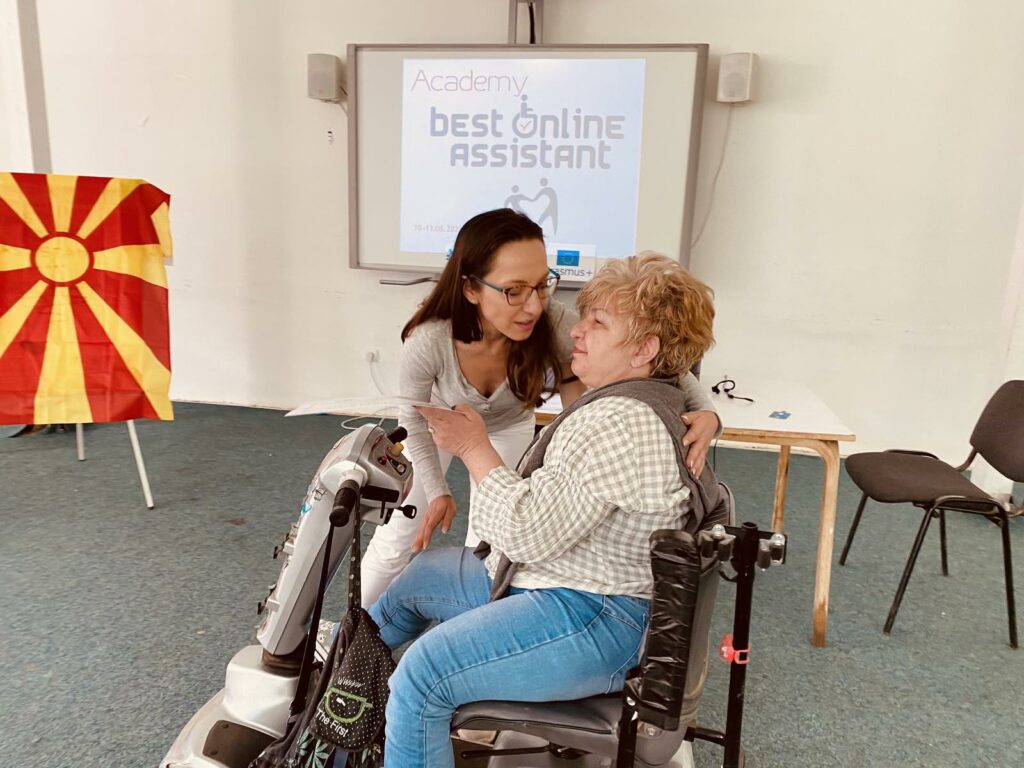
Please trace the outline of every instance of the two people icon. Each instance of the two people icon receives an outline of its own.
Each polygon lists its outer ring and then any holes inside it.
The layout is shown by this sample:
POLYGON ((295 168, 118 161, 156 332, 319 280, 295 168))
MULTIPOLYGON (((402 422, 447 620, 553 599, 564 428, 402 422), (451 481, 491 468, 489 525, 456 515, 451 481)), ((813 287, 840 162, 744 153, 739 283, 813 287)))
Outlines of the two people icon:
POLYGON ((530 215, 523 207, 523 203, 531 203, 543 200, 543 209, 535 220, 539 226, 546 231, 545 222, 550 223, 550 234, 554 235, 558 228, 558 201, 557 192, 549 185, 547 178, 541 178, 540 183, 540 190, 532 197, 522 194, 518 185, 512 185, 511 194, 505 199, 504 206, 523 214, 530 215))

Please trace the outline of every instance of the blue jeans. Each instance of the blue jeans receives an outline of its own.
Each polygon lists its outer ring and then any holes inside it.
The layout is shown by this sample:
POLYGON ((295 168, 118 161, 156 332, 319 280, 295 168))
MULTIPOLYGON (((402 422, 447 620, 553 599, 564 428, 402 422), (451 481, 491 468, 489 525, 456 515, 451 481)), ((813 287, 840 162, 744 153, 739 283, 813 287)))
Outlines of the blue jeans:
POLYGON ((455 766, 448 733, 454 710, 462 704, 483 700, 549 701, 572 699, 621 690, 627 672, 637 664, 650 607, 647 600, 626 596, 607 596, 560 588, 532 590, 513 589, 504 599, 489 604, 490 579, 483 564, 467 547, 427 551, 416 557, 368 611, 381 628, 381 636, 392 650, 413 639, 390 681, 390 695, 386 713, 385 768, 403 768, 455 766), (426 631, 433 620, 443 622, 426 631))

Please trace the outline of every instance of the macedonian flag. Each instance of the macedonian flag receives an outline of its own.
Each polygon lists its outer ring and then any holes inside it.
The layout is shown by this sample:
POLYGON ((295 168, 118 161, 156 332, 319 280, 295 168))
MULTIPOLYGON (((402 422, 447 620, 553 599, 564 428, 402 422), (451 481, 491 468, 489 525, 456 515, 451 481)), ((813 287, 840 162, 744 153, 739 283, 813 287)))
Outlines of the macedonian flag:
POLYGON ((167 285, 163 258, 172 254, 168 220, 169 195, 142 180, 77 176, 0 173, 0 424, 38 424, 107 422, 139 418, 172 419, 167 285))

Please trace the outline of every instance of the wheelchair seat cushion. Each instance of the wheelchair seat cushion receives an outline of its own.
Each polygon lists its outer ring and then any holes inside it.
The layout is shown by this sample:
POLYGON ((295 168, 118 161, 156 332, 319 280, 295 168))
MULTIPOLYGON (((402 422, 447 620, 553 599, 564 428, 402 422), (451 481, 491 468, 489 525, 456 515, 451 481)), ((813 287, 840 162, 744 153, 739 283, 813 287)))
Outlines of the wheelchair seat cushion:
POLYGON ((990 497, 950 465, 932 457, 891 452, 870 452, 851 455, 846 460, 847 472, 859 488, 876 501, 888 503, 909 503, 929 505, 940 496, 955 495, 986 499, 990 497))
POLYGON ((608 757, 615 757, 618 746, 617 729, 622 710, 621 692, 572 701, 550 702, 485 701, 468 704, 459 708, 453 716, 451 730, 464 729, 505 731, 511 730, 539 737, 550 743, 608 757))

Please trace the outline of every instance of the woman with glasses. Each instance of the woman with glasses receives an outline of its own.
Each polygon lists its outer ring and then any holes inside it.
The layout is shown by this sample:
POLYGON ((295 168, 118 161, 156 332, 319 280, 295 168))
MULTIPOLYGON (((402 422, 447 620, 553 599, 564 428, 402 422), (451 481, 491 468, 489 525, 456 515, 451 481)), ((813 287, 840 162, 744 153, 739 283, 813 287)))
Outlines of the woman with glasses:
MULTIPOLYGON (((573 342, 569 333, 579 317, 557 301, 548 301, 558 284, 558 275, 548 268, 542 229, 525 215, 506 208, 480 214, 467 221, 458 234, 451 256, 435 288, 404 327, 400 389, 402 396, 438 403, 441 408, 465 402, 482 416, 491 444, 506 465, 515 467, 534 435, 534 409, 546 390, 558 391, 566 408, 582 394, 585 388, 571 372, 573 342)), ((436 527, 447 533, 457 509, 445 477, 452 456, 436 447, 424 417, 411 408, 402 410, 400 422, 409 432, 405 444, 414 467, 414 485, 406 501, 420 512, 415 520, 395 515, 388 525, 377 528, 362 562, 362 605, 371 605, 405 567, 415 552, 426 548, 436 527)), ((709 444, 720 426, 712 404, 692 375, 686 374, 681 385, 687 396, 689 457, 699 475, 709 444)), ((470 518, 466 546, 474 546, 479 541, 470 518)))

